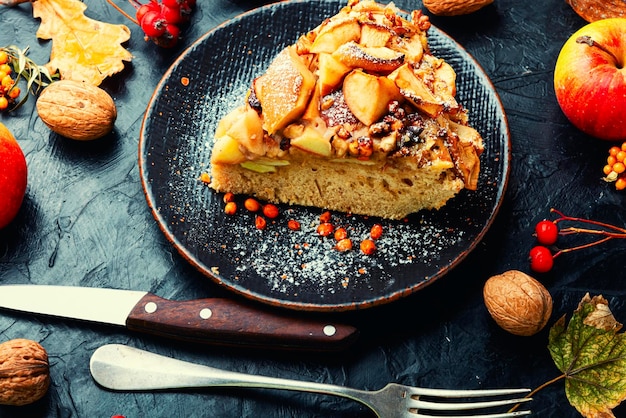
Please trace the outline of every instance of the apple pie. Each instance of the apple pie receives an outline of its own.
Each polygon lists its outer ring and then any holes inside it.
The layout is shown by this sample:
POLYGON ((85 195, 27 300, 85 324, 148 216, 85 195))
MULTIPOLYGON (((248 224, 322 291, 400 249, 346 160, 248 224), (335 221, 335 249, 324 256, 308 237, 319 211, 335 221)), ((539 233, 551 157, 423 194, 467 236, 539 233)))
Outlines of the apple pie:
POLYGON ((468 111, 455 100, 456 73, 450 65, 430 52, 427 35, 430 24, 428 17, 417 10, 405 16, 393 3, 383 5, 367 0, 351 0, 340 11, 278 53, 264 73, 254 79, 244 102, 221 119, 216 129, 211 158, 211 187, 217 191, 251 195, 268 202, 293 204, 392 219, 401 219, 422 209, 439 209, 463 189, 476 190, 483 144, 481 135, 468 124, 468 111))

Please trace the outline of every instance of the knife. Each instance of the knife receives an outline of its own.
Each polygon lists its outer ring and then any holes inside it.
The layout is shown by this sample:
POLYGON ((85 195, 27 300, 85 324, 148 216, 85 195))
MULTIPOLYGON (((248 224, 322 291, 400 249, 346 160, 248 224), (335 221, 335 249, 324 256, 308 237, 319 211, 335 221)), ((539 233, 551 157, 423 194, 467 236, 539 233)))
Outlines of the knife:
POLYGON ((358 335, 357 329, 349 325, 280 314, 261 309, 227 298, 209 298, 181 301, 165 299, 149 292, 108 288, 43 285, 1 285, 0 290, 0 308, 64 318, 123 326, 130 330, 178 340, 209 344, 275 349, 314 351, 340 351, 352 344, 358 335))

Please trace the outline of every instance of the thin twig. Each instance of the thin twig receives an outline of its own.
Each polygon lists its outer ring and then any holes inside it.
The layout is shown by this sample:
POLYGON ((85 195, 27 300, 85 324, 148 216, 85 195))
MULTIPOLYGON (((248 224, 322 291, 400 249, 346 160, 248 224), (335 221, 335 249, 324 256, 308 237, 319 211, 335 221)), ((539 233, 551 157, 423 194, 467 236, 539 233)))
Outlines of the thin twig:
POLYGON ((106 0, 108 3, 123 15, 131 21, 136 24, 139 25, 139 23, 135 18, 131 16, 118 6, 111 0, 106 0))
POLYGON ((567 216, 555 209, 551 209, 551 212, 558 214, 560 218, 557 219, 553 222, 557 223, 563 221, 581 222, 598 226, 609 229, 615 230, 620 232, 626 234, 626 229, 610 224, 593 220, 567 216))
POLYGON ((573 247, 568 248, 557 251, 553 256, 553 258, 555 258, 561 254, 591 247, 603 243, 612 239, 614 238, 612 237, 604 237, 604 238, 585 244, 579 246, 573 247))

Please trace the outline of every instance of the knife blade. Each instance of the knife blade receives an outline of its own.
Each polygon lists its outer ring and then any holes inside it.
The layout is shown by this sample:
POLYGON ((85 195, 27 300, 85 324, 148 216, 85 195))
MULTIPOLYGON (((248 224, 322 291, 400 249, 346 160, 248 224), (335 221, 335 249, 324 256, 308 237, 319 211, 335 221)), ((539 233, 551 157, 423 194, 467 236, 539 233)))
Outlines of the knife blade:
POLYGON ((0 308, 49 316, 121 326, 133 331, 179 340, 208 344, 262 348, 313 351, 340 351, 351 345, 358 336, 358 330, 354 326, 298 316, 290 316, 259 308, 228 298, 209 298, 180 301, 166 299, 145 291, 73 286, 41 285, 0 285, 0 308))

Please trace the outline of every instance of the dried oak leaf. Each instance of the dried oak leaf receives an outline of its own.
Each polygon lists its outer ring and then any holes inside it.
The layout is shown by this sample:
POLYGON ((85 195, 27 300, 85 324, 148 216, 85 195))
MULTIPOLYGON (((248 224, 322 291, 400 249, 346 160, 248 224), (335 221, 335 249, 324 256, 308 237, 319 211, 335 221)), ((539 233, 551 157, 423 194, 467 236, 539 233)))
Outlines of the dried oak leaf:
POLYGON ((52 40, 50 60, 46 67, 53 73, 59 71, 62 79, 68 79, 87 82, 96 86, 100 85, 105 78, 123 70, 125 61, 130 61, 133 57, 121 44, 129 40, 130 36, 130 29, 124 25, 115 25, 94 20, 83 15, 87 6, 79 0, 34 0, 32 4, 33 8, 33 17, 41 19, 41 24, 36 34, 39 39, 52 40))
POLYGON ((569 4, 578 15, 588 22, 609 18, 618 17, 626 17, 626 0, 566 0, 567 4, 569 4))
POLYGON ((626 398, 626 334, 617 332, 623 327, 612 315, 607 300, 600 296, 590 297, 588 293, 581 301, 566 327, 565 316, 561 317, 550 330, 548 348, 557 367, 564 373, 566 394, 569 401, 585 418, 615 418, 612 410, 626 398))

